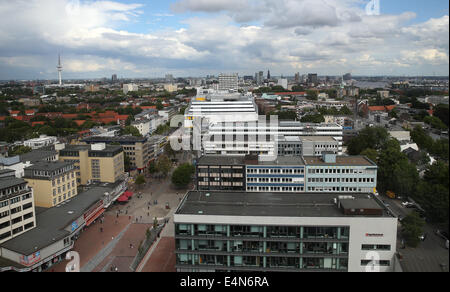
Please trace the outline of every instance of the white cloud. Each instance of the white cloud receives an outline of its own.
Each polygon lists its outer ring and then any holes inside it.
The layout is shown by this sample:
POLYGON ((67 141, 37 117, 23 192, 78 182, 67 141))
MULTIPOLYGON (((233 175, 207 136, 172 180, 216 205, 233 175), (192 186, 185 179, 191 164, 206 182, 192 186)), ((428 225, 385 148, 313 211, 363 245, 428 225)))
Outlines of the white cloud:
MULTIPOLYGON (((0 68, 0 78, 7 75, 11 66, 26 68, 39 72, 55 72, 56 54, 62 50, 66 72, 108 74, 112 71, 149 75, 153 72, 184 72, 184 75, 217 73, 221 71, 237 71, 248 73, 271 68, 274 73, 292 74, 295 70, 316 71, 320 74, 340 74, 344 72, 384 74, 387 69, 410 70, 425 70, 424 74, 437 71, 448 75, 448 35, 449 15, 413 25, 406 24, 416 17, 414 13, 407 12, 397 15, 366 16, 358 0, 248 0, 244 1, 206 0, 180 0, 172 6, 172 12, 207 12, 207 14, 183 20, 183 28, 155 30, 150 33, 134 33, 123 29, 121 24, 137 20, 142 13, 140 4, 125 4, 111 1, 21 0, 6 3, 0 0, 0 62, 5 69, 0 68), (255 21, 248 26, 247 21, 255 21)), ((174 15, 162 12, 152 15, 155 19, 174 15)))

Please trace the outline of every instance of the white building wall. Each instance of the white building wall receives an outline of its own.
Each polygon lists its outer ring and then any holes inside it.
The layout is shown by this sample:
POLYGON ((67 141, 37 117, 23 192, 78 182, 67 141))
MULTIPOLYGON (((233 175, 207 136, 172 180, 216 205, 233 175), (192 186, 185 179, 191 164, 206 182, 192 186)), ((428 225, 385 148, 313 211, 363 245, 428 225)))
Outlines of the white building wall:
POLYGON ((366 251, 362 250, 362 244, 377 245, 391 245, 391 250, 378 252, 379 260, 388 260, 391 262, 389 267, 378 267, 380 272, 389 272, 393 271, 397 239, 397 226, 398 222, 397 218, 383 217, 365 217, 361 216, 355 217, 272 217, 250 216, 228 216, 206 215, 192 215, 174 214, 174 224, 182 223, 199 224, 247 225, 268 226, 324 226, 331 227, 350 226, 349 247, 349 253, 348 272, 366 272, 366 267, 361 265, 361 261, 372 255, 370 251, 366 251), (376 237, 370 236, 366 234, 376 234, 381 235, 376 237))

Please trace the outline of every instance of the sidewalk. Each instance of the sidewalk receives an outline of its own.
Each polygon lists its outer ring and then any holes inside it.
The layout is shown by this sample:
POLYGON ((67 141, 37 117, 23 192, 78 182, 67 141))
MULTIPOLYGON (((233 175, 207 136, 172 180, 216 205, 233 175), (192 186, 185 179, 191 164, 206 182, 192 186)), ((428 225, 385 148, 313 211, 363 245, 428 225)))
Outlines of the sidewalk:
MULTIPOLYGON (((97 222, 88 227, 80 236, 78 240, 75 242, 73 250, 79 253, 80 257, 80 263, 81 269, 106 247, 130 224, 129 218, 124 216, 119 216, 119 218, 109 215, 105 215, 105 219, 102 225, 97 219, 97 222), (100 232, 100 227, 103 227, 103 232, 100 232)), ((48 269, 50 272, 64 272, 68 261, 66 260, 48 269)))

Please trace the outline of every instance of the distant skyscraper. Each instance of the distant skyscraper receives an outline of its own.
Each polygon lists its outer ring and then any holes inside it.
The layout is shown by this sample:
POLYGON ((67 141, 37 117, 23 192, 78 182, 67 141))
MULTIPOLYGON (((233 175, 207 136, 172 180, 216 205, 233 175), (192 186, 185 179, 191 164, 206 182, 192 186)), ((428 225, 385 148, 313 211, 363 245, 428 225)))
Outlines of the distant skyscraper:
POLYGON ((255 74, 255 78, 257 85, 261 85, 263 82, 264 77, 264 73, 263 71, 259 71, 259 72, 255 74))
POLYGON ((295 75, 295 83, 300 83, 300 73, 297 72, 295 75))
POLYGON ((267 79, 270 80, 271 79, 270 70, 268 70, 267 79))
POLYGON ((115 74, 113 75, 112 76, 112 80, 111 78, 112 82, 112 83, 116 83, 118 80, 117 75, 115 74))
POLYGON ((219 90, 233 90, 237 91, 238 89, 238 74, 236 73, 232 74, 220 74, 219 77, 219 90))
POLYGON ((171 74, 166 74, 165 79, 166 82, 169 83, 173 83, 174 79, 173 75, 171 74))
POLYGON ((308 83, 316 85, 318 84, 318 75, 316 74, 308 74, 308 83))
POLYGON ((63 68, 61 62, 61 58, 59 54, 58 59, 58 63, 57 68, 58 72, 59 86, 62 86, 62 72, 63 68))

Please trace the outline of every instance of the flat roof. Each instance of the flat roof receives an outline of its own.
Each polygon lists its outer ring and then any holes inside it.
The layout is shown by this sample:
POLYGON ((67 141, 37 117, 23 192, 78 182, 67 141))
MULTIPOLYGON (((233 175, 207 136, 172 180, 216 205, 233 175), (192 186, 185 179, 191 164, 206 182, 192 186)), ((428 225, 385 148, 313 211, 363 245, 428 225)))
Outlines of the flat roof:
POLYGON ((5 178, 0 178, 0 189, 4 189, 7 188, 21 184, 27 183, 24 179, 13 177, 3 177, 5 178))
POLYGON ((244 216, 294 217, 379 217, 381 216, 359 215, 344 215, 343 211, 334 203, 334 199, 339 199, 340 196, 350 196, 355 198, 354 203, 357 209, 364 209, 367 205, 374 209, 379 209, 383 210, 382 217, 392 217, 384 207, 374 199, 373 194, 363 193, 353 193, 349 194, 337 193, 265 193, 229 192, 189 191, 181 204, 175 214, 184 215, 244 216))
POLYGON ((327 163, 322 160, 322 157, 307 156, 303 156, 306 165, 315 166, 330 165, 351 166, 376 166, 376 164, 366 157, 364 156, 336 156, 336 163, 327 163))
POLYGON ((20 155, 20 160, 21 162, 25 162, 29 161, 32 162, 36 162, 44 160, 50 157, 54 156, 58 154, 58 152, 54 150, 34 150, 30 152, 25 154, 20 155))
POLYGON ((302 157, 298 156, 276 156, 276 159, 272 161, 258 161, 257 165, 272 166, 301 166, 305 165, 305 163, 302 157))
POLYGON ((52 162, 44 161, 40 161, 42 162, 38 162, 26 168, 28 170, 39 170, 52 171, 56 170, 69 166, 73 165, 73 163, 71 162, 56 161, 52 162))
POLYGON ((29 255, 40 250, 70 235, 71 232, 64 230, 79 218, 104 196, 104 192, 110 192, 111 188, 95 187, 77 195, 77 196, 56 207, 50 208, 36 215, 36 227, 33 229, 0 245, 0 247, 8 249, 24 255, 29 255))
POLYGON ((197 162, 198 165, 244 165, 245 163, 245 156, 235 156, 215 155, 205 155, 201 157, 200 157, 197 162))
POLYGON ((92 150, 91 145, 66 145, 65 148, 60 150, 60 153, 64 151, 85 151, 87 150, 93 152, 114 152, 118 150, 122 150, 122 146, 116 145, 106 145, 105 149, 101 150, 92 150))

